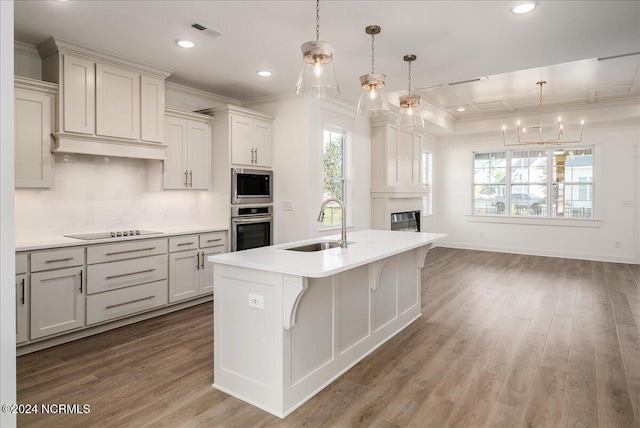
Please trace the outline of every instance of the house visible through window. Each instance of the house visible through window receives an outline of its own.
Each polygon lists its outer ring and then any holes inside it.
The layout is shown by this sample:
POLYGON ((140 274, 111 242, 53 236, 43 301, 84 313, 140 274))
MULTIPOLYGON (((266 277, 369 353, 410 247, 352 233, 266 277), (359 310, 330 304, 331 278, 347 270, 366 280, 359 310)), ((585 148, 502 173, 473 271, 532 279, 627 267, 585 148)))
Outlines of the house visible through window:
MULTIPOLYGON (((345 198, 345 141, 346 139, 345 132, 329 128, 323 129, 323 149, 324 185, 323 192, 325 200, 329 198, 337 198, 346 203, 345 198)), ((342 221, 342 212, 336 203, 330 203, 325 207, 324 227, 340 226, 342 221)))
POLYGON ((480 215, 528 216, 576 218, 593 218, 593 147, 571 148, 555 147, 540 149, 526 149, 494 152, 474 153, 473 214, 480 215))

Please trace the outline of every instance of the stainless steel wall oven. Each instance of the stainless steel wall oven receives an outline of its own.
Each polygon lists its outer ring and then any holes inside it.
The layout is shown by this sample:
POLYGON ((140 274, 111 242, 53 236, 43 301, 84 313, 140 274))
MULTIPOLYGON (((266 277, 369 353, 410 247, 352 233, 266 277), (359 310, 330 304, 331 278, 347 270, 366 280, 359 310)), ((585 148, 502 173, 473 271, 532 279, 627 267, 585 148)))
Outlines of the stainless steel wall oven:
POLYGON ((273 173, 269 170, 263 170, 239 168, 232 168, 231 173, 231 204, 260 204, 273 202, 273 173))
POLYGON ((272 206, 268 205, 266 206, 235 206, 231 208, 231 251, 237 251, 272 245, 273 226, 272 206))

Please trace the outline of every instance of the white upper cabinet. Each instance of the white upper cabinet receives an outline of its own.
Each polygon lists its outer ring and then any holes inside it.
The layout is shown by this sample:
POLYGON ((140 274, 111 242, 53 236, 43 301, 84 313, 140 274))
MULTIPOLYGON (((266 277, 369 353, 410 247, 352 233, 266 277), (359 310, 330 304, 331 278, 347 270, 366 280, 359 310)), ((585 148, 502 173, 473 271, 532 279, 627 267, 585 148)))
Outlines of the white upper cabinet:
POLYGON ((73 132, 87 134, 95 134, 95 62, 71 55, 64 55, 63 60, 63 82, 64 92, 60 96, 60 101, 62 105, 60 121, 62 125, 61 128, 66 132, 73 132))
POLYGON ((159 142, 164 142, 164 126, 165 84, 164 79, 142 75, 140 83, 141 91, 141 102, 140 106, 141 112, 141 137, 142 141, 159 142))
POLYGON ((242 165, 272 167, 272 141, 271 132, 272 126, 271 122, 252 118, 239 114, 233 114, 231 117, 231 148, 232 156, 231 163, 235 165, 242 165))
POLYGON ((52 140, 51 133, 53 129, 55 118, 55 95, 58 87, 52 84, 15 77, 15 106, 15 188, 50 188, 52 184, 52 157, 51 150, 52 140))
POLYGON ((165 136, 167 147, 167 158, 164 162, 163 173, 163 189, 182 189, 205 190, 209 188, 210 176, 211 130, 210 117, 171 109, 167 109, 165 136))
POLYGON ((266 114, 234 106, 230 105, 202 111, 214 116, 216 131, 216 144, 228 144, 230 155, 230 166, 243 166, 272 168, 272 125, 275 118, 266 114))
POLYGON ((96 64, 96 134, 106 136, 123 138, 135 140, 140 138, 140 74, 117 67, 96 64))
POLYGON ((51 38, 37 46, 42 62, 43 69, 42 74, 44 80, 59 84, 58 115, 54 134, 55 140, 54 152, 73 153, 153 159, 165 159, 164 132, 164 111, 165 95, 164 82, 170 72, 98 51, 63 40, 51 38))

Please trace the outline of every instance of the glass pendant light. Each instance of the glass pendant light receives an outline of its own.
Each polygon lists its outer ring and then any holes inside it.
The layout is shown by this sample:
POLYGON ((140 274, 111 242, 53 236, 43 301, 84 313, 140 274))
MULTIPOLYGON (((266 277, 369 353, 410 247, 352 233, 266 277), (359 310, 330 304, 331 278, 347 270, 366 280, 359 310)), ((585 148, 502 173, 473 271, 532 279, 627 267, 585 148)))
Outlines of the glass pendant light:
POLYGON ((388 115, 390 111, 388 104, 384 87, 386 76, 383 74, 375 74, 374 61, 375 47, 375 35, 381 33, 381 27, 376 25, 369 25, 364 31, 371 36, 371 73, 360 76, 360 83, 362 88, 360 96, 358 101, 356 114, 373 117, 388 115))
POLYGON ((316 40, 307 42, 302 44, 301 48, 305 64, 300 72, 299 78, 296 87, 296 95, 309 96, 317 98, 323 98, 339 95, 339 89, 335 75, 335 71, 332 60, 334 50, 333 45, 325 41, 320 41, 319 34, 319 0, 316 0, 316 40))
POLYGON ((416 55, 410 54, 403 57, 404 61, 408 61, 408 68, 409 72, 408 76, 409 88, 408 95, 399 96, 400 106, 397 118, 396 125, 398 128, 409 131, 418 132, 424 131, 425 123, 420 106, 420 95, 411 93, 411 62, 416 59, 416 55))

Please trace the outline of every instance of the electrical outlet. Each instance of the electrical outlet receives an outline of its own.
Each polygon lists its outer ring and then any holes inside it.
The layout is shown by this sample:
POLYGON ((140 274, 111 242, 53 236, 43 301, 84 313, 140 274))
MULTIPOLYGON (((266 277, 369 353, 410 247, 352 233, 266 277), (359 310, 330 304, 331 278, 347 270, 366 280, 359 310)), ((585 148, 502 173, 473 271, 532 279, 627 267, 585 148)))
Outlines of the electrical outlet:
POLYGON ((614 243, 614 247, 616 248, 620 248, 621 246, 621 241, 615 241, 614 243))
POLYGON ((629 200, 622 200, 621 202, 621 206, 627 208, 632 208, 633 206, 633 201, 629 200))
POLYGON ((166 203, 162 202, 159 205, 159 212, 162 213, 166 213, 166 203))
POLYGON ((263 296, 250 293, 249 294, 249 307, 252 307, 260 309, 264 309, 264 305, 263 296))
POLYGON ((484 232, 480 232, 479 236, 481 239, 485 237, 484 232))

